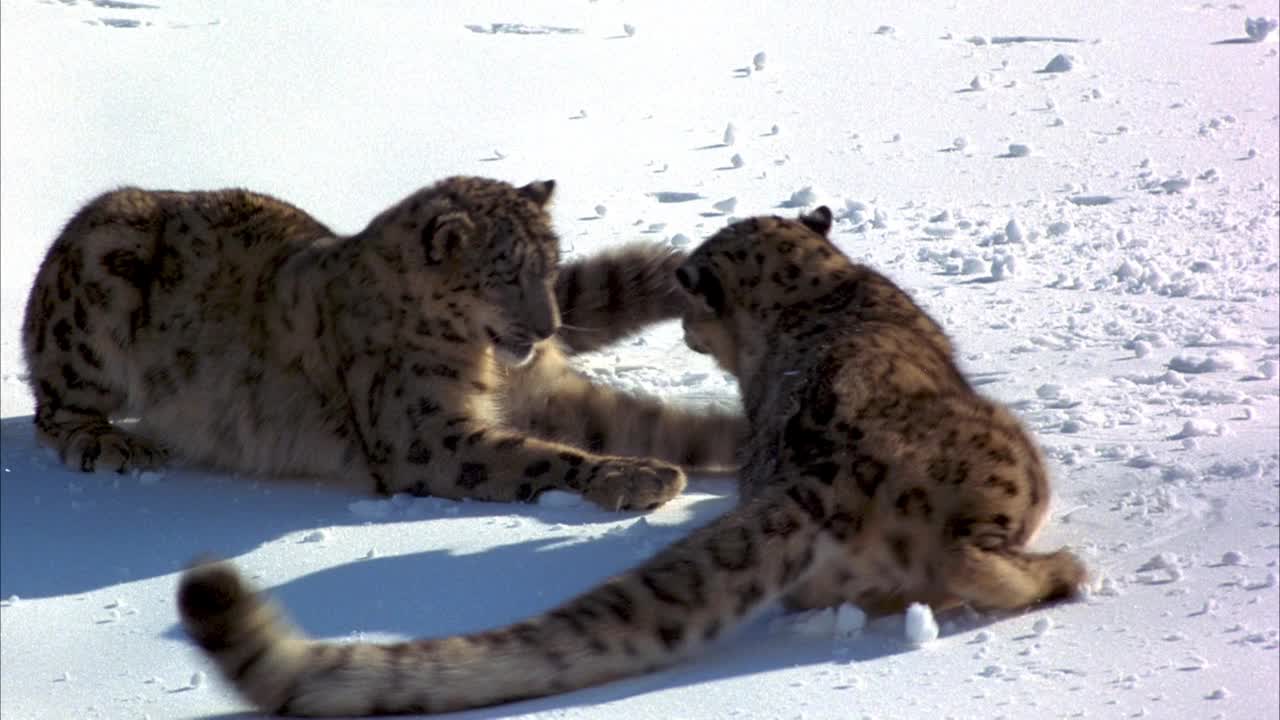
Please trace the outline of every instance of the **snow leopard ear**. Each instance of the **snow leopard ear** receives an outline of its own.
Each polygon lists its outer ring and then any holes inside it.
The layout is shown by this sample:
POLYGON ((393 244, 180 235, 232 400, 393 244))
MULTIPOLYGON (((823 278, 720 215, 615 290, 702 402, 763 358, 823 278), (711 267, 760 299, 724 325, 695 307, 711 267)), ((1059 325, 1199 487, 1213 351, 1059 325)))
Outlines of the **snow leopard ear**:
POLYGON ((704 265, 687 262, 676 270, 676 280, 686 292, 703 302, 708 310, 718 312, 725 307, 725 297, 723 286, 712 270, 704 265))
POLYGON ((450 211, 432 217, 423 228, 421 238, 427 265, 437 265, 456 257, 464 246, 469 243, 475 232, 474 224, 466 213, 461 211, 450 211))
POLYGON ((556 183, 554 180, 545 180, 541 181, 535 181, 528 184, 517 189, 517 193, 521 196, 533 202, 541 207, 545 207, 552 197, 556 183))
POLYGON ((828 236, 833 220, 833 215, 831 211, 827 206, 823 205, 816 208, 812 211, 808 213, 802 213, 798 218, 800 222, 813 231, 824 237, 828 236))

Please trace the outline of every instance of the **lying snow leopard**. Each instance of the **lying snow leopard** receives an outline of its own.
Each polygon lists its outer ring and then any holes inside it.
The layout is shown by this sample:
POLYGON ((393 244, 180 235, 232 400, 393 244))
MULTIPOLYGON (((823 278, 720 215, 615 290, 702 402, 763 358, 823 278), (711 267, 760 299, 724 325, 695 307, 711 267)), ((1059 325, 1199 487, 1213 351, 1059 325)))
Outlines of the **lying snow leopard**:
POLYGON ((297 207, 251 191, 159 192, 128 188, 106 193, 77 213, 48 252, 30 294, 22 333, 39 437, 75 469, 125 471, 155 467, 172 454, 188 462, 245 473, 347 479, 383 494, 400 492, 493 501, 531 500, 548 488, 580 493, 607 509, 650 509, 681 492, 687 468, 730 468, 743 422, 730 412, 684 410, 596 385, 569 368, 564 354, 606 346, 653 322, 678 316, 685 302, 672 274, 683 255, 654 244, 635 244, 559 267, 559 244, 546 210, 555 185, 551 180, 518 187, 484 178, 454 177, 420 190, 376 216, 362 232, 341 238, 297 207), (135 430, 110 421, 123 416, 141 420, 135 430))
POLYGON ((208 562, 186 572, 177 599, 186 629, 239 691, 261 710, 286 715, 319 716, 451 711, 567 691, 653 670, 688 656, 722 636, 776 598, 795 608, 823 607, 850 601, 874 613, 897 611, 912 602, 1008 609, 1073 595, 1086 576, 1080 561, 1066 549, 1044 555, 1025 548, 1045 518, 1050 489, 1044 466, 1032 440, 1007 410, 977 394, 957 369, 944 332, 902 291, 874 270, 853 263, 826 239, 832 215, 823 207, 797 221, 767 216, 736 222, 703 243, 676 272, 697 304, 684 320, 689 347, 709 353, 738 378, 751 430, 745 447, 740 507, 643 563, 547 613, 493 631, 389 644, 314 642, 292 628, 273 605, 249 588, 229 564, 208 562))

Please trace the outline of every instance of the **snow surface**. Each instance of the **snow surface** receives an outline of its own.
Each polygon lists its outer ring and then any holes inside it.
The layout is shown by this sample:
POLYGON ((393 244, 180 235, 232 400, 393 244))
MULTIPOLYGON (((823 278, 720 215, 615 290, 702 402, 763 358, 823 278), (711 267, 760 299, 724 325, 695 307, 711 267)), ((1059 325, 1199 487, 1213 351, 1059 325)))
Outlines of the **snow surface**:
MULTIPOLYGON (((415 188, 453 172, 560 181, 555 214, 567 253, 575 256, 639 237, 689 246, 728 221, 724 213, 794 212, 820 202, 842 211, 832 235, 845 250, 899 280, 955 337, 961 363, 981 390, 1009 404, 1039 436, 1057 483, 1051 518, 1036 545, 1075 547, 1096 576, 1086 600, 1025 613, 939 612, 939 637, 920 650, 906 642, 904 615, 863 621, 853 610, 762 617, 707 654, 654 675, 465 715, 471 717, 616 718, 1277 718, 1280 356, 1277 42, 1241 38, 1246 18, 1276 16, 1275 2, 900 3, 568 2, 559 0, 328 4, 175 0, 0 0, 0 310, 0 717, 19 718, 221 718, 245 708, 175 626, 175 573, 201 551, 231 557, 314 635, 336 638, 433 636, 492 627, 547 608, 648 556, 733 505, 732 482, 700 477, 686 495, 642 519, 552 497, 532 506, 368 497, 352 490, 180 469, 138 477, 70 473, 34 444, 18 335, 25 296, 44 249, 81 202, 118 183, 189 189, 239 185, 283 196, 347 233, 415 188), (1088 59, 1067 73, 1038 73, 1063 52, 1088 59), (1028 157, 1002 158, 1011 144, 1036 148, 1028 157)), ((692 402, 733 401, 733 386, 670 325, 580 362, 598 380, 692 402)))

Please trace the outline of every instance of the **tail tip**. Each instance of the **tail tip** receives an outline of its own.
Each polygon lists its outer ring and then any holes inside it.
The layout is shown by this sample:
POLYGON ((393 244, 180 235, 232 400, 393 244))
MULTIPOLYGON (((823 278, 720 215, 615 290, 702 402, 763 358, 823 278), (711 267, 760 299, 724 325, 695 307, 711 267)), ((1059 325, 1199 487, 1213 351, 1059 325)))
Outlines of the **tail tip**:
POLYGON ((192 620, 200 620, 224 615, 252 594, 234 567, 228 563, 208 557, 200 557, 195 560, 182 576, 178 592, 178 606, 183 617, 192 620))

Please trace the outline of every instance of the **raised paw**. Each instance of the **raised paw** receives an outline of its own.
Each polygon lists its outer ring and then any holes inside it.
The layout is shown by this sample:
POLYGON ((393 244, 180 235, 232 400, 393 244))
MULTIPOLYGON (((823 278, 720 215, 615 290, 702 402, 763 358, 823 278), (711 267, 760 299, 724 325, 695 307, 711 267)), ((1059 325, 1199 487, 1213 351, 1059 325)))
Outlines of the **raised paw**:
POLYGON ((652 510, 678 495, 685 487, 687 480, 685 473, 678 467, 655 459, 618 457, 605 459, 593 468, 588 484, 584 492, 585 497, 605 509, 613 511, 628 510, 652 510))
POLYGON ((124 473, 136 470, 148 470, 157 468, 163 465, 168 455, 166 451, 150 442, 129 432, 107 425, 98 425, 77 430, 71 433, 62 451, 62 458, 67 465, 85 472, 106 471, 124 473))

